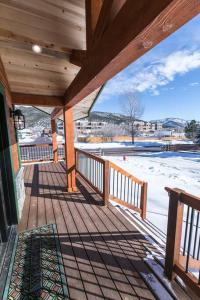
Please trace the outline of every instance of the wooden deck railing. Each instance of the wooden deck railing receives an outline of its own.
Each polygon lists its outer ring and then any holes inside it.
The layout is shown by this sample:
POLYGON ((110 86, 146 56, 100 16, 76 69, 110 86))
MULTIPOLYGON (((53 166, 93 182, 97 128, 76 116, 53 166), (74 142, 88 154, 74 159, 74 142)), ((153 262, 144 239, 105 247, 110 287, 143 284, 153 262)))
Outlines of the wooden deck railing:
POLYGON ((96 192, 102 196, 105 203, 108 201, 109 197, 109 162, 99 157, 82 150, 78 149, 76 149, 76 172, 78 172, 92 187, 96 192))
MULTIPOLYGON (((20 150, 21 158, 22 162, 31 162, 44 161, 48 161, 53 160, 53 149, 52 144, 31 144, 29 145, 20 145, 20 150)), ((57 148, 58 154, 58 159, 63 159, 64 157, 64 144, 58 144, 58 150, 57 148)))
POLYGON ((166 190, 169 194, 169 204, 168 221, 167 238, 166 249, 165 272, 170 281, 176 274, 200 297, 200 225, 200 198, 196 197, 181 190, 166 188, 166 190))
POLYGON ((146 217, 147 190, 147 183, 140 180, 130 174, 118 166, 111 162, 103 159, 95 155, 79 149, 76 149, 76 170, 94 189, 98 193, 103 197, 105 204, 109 201, 109 199, 113 201, 123 205, 140 213, 142 218, 145 219, 146 217))
POLYGON ((115 164, 109 161, 110 175, 110 179, 109 198, 114 201, 140 213, 142 218, 145 219, 146 217, 147 191, 147 183, 140 180, 124 170, 115 164))

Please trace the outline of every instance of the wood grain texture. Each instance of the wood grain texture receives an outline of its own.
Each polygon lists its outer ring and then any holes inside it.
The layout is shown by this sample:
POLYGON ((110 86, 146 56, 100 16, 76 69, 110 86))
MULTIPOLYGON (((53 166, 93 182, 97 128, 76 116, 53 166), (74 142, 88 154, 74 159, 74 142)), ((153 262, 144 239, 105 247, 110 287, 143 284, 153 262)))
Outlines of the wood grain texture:
POLYGON ((24 105, 39 106, 62 107, 63 105, 63 98, 61 97, 52 96, 38 95, 27 94, 17 93, 12 93, 12 103, 16 105, 24 105))
POLYGON ((63 109, 64 120, 64 124, 65 144, 65 158, 66 166, 67 172, 66 170, 67 180, 67 188, 68 192, 76 191, 76 181, 75 176, 76 178, 75 169, 75 158, 74 139, 74 128, 73 117, 73 113, 72 109, 63 109))
POLYGON ((199 1, 191 0, 166 0, 162 1, 156 0, 151 1, 146 0, 140 1, 135 1, 127 0, 118 14, 90 55, 84 65, 79 72, 75 79, 66 91, 65 96, 67 107, 71 107, 90 93, 95 89, 142 55, 147 51, 195 16, 200 12, 200 5, 199 1), (147 42, 149 42, 147 47, 147 42))

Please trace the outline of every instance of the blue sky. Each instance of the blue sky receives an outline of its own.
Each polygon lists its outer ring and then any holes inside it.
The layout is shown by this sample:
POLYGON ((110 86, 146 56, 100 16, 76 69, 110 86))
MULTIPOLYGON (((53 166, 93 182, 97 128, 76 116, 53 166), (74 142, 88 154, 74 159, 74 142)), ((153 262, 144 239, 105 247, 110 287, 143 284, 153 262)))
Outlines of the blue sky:
POLYGON ((145 109, 142 118, 148 120, 170 117, 177 117, 189 120, 194 119, 200 120, 200 16, 197 16, 177 31, 119 73, 109 81, 107 83, 93 108, 93 111, 105 111, 110 112, 123 113, 122 103, 128 93, 134 93, 141 101, 145 109))

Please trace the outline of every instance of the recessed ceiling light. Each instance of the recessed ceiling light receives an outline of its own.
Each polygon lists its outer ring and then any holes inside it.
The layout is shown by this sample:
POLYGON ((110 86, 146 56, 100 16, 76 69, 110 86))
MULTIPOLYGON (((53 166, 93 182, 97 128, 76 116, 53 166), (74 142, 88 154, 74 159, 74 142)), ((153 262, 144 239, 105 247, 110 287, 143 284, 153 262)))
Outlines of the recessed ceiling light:
POLYGON ((32 46, 32 48, 33 52, 37 53, 41 53, 42 51, 42 50, 41 46, 35 44, 35 45, 32 46))

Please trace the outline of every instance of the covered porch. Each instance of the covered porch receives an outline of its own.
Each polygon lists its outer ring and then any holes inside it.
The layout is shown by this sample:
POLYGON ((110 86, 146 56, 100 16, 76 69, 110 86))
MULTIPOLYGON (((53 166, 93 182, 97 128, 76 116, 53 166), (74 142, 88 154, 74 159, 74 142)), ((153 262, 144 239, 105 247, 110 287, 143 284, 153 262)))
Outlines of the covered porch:
POLYGON ((19 232, 30 229, 53 223, 57 225, 58 233, 67 283, 69 291, 70 299, 173 299, 177 297, 179 299, 191 299, 179 285, 175 282, 170 286, 163 277, 163 268, 164 256, 138 229, 138 227, 131 224, 121 212, 115 207, 110 204, 105 207, 101 197, 84 182, 79 175, 77 178, 77 192, 70 193, 66 191, 66 172, 64 163, 61 162, 57 163, 51 163, 33 164, 25 166, 25 179, 26 197, 20 223, 18 227, 19 232), (159 257, 160 263, 153 257, 149 258, 153 253, 159 257))
MULTIPOLYGON (((160 246, 145 229, 147 194, 147 183, 137 178, 110 162, 102 158, 74 148, 74 121, 87 116, 103 85, 111 78, 191 19, 200 12, 200 2, 195 0, 134 1, 130 0, 101 0, 47 1, 0 1, 0 128, 0 246, 4 246, 0 263, 0 275, 4 275, 4 281, 0 279, 0 298, 4 291, 5 281, 10 262, 5 251, 11 237, 10 232, 18 224, 18 233, 37 228, 47 224, 55 224, 57 231, 56 236, 61 248, 61 258, 64 268, 61 275, 65 277, 68 291, 68 299, 125 299, 196 299, 200 294, 199 256, 200 252, 196 253, 197 244, 191 237, 194 231, 200 246, 199 215, 200 207, 198 198, 176 189, 168 189, 170 200, 169 222, 166 246, 160 246), (23 166, 20 156, 15 119, 15 105, 26 105, 38 107, 51 115, 52 145, 40 146, 38 157, 47 157, 54 162, 34 162, 34 154, 31 159, 31 164, 25 165, 25 199, 21 216, 21 199, 17 193, 17 182, 23 166), (62 151, 62 162, 59 161, 60 152, 56 137, 56 126, 58 118, 63 120, 65 141, 62 151), (111 201, 140 213, 141 226, 135 223, 118 207, 112 205, 111 201), (188 212, 185 235, 182 231, 184 205, 192 210, 190 221, 188 212), (187 243, 182 252, 180 237, 184 235, 187 243), (198 276, 191 275, 190 264, 198 271, 198 276), (177 275, 185 282, 182 286, 173 278, 177 275), (194 248, 193 259, 190 255, 194 248)), ((30 272, 23 275, 23 280, 32 276, 30 272)), ((40 251, 35 263, 40 266, 40 251)), ((40 285, 36 292, 40 293, 40 285)), ((30 256, 32 261, 33 248, 30 256)))

